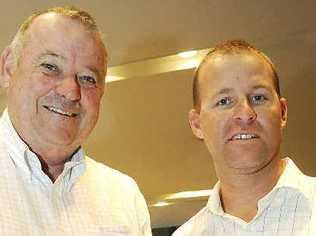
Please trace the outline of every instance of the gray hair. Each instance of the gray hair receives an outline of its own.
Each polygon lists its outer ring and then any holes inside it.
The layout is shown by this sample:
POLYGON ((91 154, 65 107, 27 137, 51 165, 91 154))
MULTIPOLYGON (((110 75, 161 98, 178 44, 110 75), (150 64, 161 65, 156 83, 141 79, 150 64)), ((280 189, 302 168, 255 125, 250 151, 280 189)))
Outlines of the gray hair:
POLYGON ((101 34, 98 28, 96 22, 92 16, 88 13, 73 6, 62 6, 60 7, 55 7, 40 11, 38 11, 29 16, 20 26, 18 30, 11 43, 10 47, 13 53, 15 62, 17 64, 19 64, 19 60, 21 55, 21 51, 25 45, 26 37, 26 33, 29 28, 33 22, 37 17, 47 13, 55 13, 63 16, 70 17, 71 19, 79 21, 82 24, 89 30, 93 31, 99 34, 102 39, 101 34))

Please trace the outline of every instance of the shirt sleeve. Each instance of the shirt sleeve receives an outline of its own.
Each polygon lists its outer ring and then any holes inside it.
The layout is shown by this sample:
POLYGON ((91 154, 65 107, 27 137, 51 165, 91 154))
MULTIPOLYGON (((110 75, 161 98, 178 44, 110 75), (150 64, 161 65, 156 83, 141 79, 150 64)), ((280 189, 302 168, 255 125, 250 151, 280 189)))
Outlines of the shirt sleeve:
POLYGON ((137 192, 136 190, 135 202, 136 212, 138 220, 139 230, 139 232, 140 236, 152 236, 152 232, 151 228, 150 217, 147 205, 142 193, 140 191, 137 185, 136 184, 137 192))

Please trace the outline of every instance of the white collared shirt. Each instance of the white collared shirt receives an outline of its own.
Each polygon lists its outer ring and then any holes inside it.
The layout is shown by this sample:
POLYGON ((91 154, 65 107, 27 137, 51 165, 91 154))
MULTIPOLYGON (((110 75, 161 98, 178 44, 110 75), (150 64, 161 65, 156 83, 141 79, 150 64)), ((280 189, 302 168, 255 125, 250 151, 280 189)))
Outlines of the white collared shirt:
POLYGON ((219 194, 220 184, 219 182, 215 185, 209 198, 207 205, 188 221, 174 232, 173 236, 251 236, 295 236, 312 236, 316 235, 316 178, 305 176, 288 157, 286 160, 286 167, 276 185, 268 194, 258 201, 258 210, 256 216, 248 223, 237 217, 225 213, 222 207, 219 194))
POLYGON ((83 150, 79 149, 65 166, 63 171, 54 184, 41 169, 41 164, 37 157, 20 138, 11 123, 6 110, 0 120, 0 164, 1 168, 0 175, 0 235, 42 235, 130 235, 134 236, 151 235, 150 223, 148 211, 145 201, 134 180, 118 171, 112 169, 85 156, 83 150))

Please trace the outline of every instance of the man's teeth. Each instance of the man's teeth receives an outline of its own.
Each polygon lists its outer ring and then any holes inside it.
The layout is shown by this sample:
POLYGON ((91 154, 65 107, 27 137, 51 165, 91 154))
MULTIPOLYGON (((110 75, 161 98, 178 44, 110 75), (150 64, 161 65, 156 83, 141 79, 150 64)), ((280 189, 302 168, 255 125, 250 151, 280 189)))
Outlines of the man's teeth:
POLYGON ((61 110, 61 109, 54 107, 53 107, 46 106, 44 107, 51 111, 59 114, 71 117, 73 117, 77 115, 74 113, 69 112, 61 110))
POLYGON ((257 138, 257 135, 253 134, 236 134, 238 135, 234 135, 232 138, 232 140, 247 140, 255 138, 257 138))

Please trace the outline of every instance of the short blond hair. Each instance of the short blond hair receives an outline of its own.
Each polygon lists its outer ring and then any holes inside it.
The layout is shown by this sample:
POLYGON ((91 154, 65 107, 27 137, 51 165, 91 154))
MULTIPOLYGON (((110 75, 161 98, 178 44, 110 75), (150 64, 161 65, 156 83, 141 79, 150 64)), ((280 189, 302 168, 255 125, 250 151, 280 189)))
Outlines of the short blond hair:
POLYGON ((227 55, 231 55, 237 53, 247 52, 254 53, 262 58, 264 62, 268 64, 271 69, 273 77, 274 86, 278 96, 281 96, 279 81, 279 77, 277 73, 276 69, 273 63, 270 58, 263 53, 263 52, 251 45, 247 42, 243 40, 229 40, 217 45, 213 48, 208 53, 204 58, 196 70, 193 79, 193 105, 196 110, 200 111, 201 101, 199 89, 199 73, 204 64, 209 61, 214 54, 227 55))

